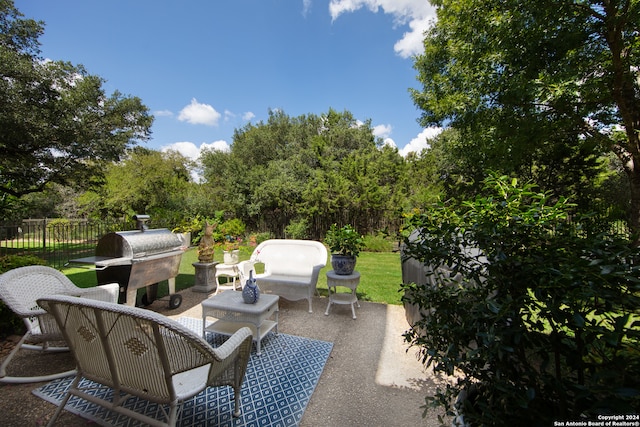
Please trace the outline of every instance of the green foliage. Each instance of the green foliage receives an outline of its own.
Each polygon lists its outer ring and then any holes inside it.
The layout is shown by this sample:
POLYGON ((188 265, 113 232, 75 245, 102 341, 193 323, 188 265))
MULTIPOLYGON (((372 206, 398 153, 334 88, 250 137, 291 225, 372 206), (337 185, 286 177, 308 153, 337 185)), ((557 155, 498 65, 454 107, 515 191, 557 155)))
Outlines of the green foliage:
POLYGON ((181 218, 195 215, 189 211, 185 211, 185 197, 190 191, 192 187, 190 181, 189 160, 180 154, 173 152, 164 153, 139 147, 130 151, 126 159, 119 163, 110 165, 106 173, 106 182, 102 192, 103 207, 114 216, 139 214, 143 213, 151 215, 153 222, 168 218, 175 224, 174 216, 179 213, 181 218))
MULTIPOLYGON (((607 3, 606 7, 599 1, 542 1, 438 0, 437 21, 427 32, 424 40, 425 52, 414 61, 423 88, 412 91, 413 100, 422 111, 421 125, 447 125, 459 131, 459 138, 446 144, 455 172, 466 183, 480 183, 489 169, 535 181, 544 189, 559 194, 577 194, 576 203, 583 207, 590 201, 588 192, 583 196, 585 186, 592 186, 607 166, 600 161, 605 153, 615 153, 629 178, 624 187, 630 182, 636 194, 639 172, 635 166, 640 162, 640 119, 638 81, 640 10, 637 1, 607 3)), ((633 222, 640 223, 640 203, 632 207, 633 222)), ((626 200, 637 200, 636 195, 626 200)))
POLYGON ((609 232, 595 233, 581 227, 589 219, 573 213, 573 206, 565 199, 552 200, 547 194, 538 192, 529 184, 521 186, 514 179, 493 176, 486 179, 484 191, 473 200, 450 206, 441 203, 422 214, 415 215, 409 222, 413 235, 405 240, 404 256, 418 259, 426 268, 426 284, 404 284, 404 302, 419 307, 423 317, 405 335, 406 340, 419 348, 423 362, 437 371, 449 374, 462 373, 457 382, 427 399, 432 406, 443 406, 452 414, 454 397, 462 390, 476 390, 475 404, 467 400, 462 409, 466 421, 474 425, 551 425, 554 420, 594 417, 599 413, 637 413, 640 403, 640 326, 637 322, 640 304, 640 282, 638 278, 638 251, 618 235, 609 232))
POLYGON ((378 234, 374 235, 370 234, 363 237, 364 247, 367 252, 391 252, 395 244, 382 234, 378 234))
MULTIPOLYGON (((17 316, 0 301, 0 339, 12 334, 23 334, 25 327, 22 320, 17 316)), ((16 268, 32 265, 46 265, 46 261, 35 256, 11 255, 0 257, 0 274, 16 268)))
POLYGON ((190 218, 183 218, 180 222, 176 227, 171 230, 174 232, 181 233, 185 233, 189 232, 193 233, 202 230, 204 221, 199 215, 194 216, 196 217, 190 218))
POLYGON ((322 230, 327 229, 332 223, 345 221, 342 215, 348 211, 350 223, 367 224, 379 219, 393 220, 397 206, 402 206, 405 199, 405 162, 396 149, 382 145, 382 141, 374 136, 370 121, 361 124, 349 111, 339 112, 332 109, 321 115, 311 114, 292 118, 281 111, 270 111, 268 122, 251 123, 236 131, 230 153, 207 151, 202 156, 203 171, 212 194, 220 196, 220 207, 244 221, 250 229, 270 229, 278 238, 293 232, 319 239, 322 230), (291 225, 299 226, 298 220, 302 217, 314 217, 314 225, 305 233, 298 229, 286 229, 291 225))
POLYGON ((0 134, 0 145, 3 154, 0 158, 0 192, 18 197, 43 190, 49 182, 81 188, 87 188, 99 181, 108 163, 118 161, 128 147, 148 138, 153 117, 138 98, 124 96, 117 91, 108 97, 104 92, 102 78, 88 74, 83 67, 60 61, 44 61, 40 56, 38 39, 44 31, 44 22, 24 18, 11 1, 1 1, 0 6, 0 134))
POLYGON ((296 239, 304 239, 309 238, 308 231, 309 224, 307 218, 299 218, 295 220, 292 220, 289 224, 285 229, 285 234, 287 238, 296 239))
POLYGON ((255 236, 255 244, 258 245, 264 241, 266 240, 273 239, 274 237, 272 233, 268 232, 260 232, 262 233, 257 233, 253 236, 255 236))
POLYGON ((31 255, 8 255, 6 256, 0 257, 0 274, 19 267, 34 265, 46 265, 46 261, 38 257, 31 255))
POLYGON ((362 249, 364 248, 364 237, 358 233, 352 225, 348 224, 338 228, 337 224, 332 224, 325 236, 324 242, 329 248, 331 253, 349 256, 353 256, 357 257, 362 249))
POLYGON ((238 218, 234 218, 223 222, 219 225, 219 229, 223 236, 230 238, 236 238, 241 237, 245 234, 246 225, 238 218))

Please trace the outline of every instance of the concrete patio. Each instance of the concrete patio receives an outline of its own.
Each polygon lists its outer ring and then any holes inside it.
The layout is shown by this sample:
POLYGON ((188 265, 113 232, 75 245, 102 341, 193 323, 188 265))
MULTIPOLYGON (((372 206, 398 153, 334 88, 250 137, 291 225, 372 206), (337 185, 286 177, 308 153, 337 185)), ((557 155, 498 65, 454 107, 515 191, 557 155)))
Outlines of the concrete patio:
MULTIPOLYGON (((301 421, 301 426, 393 426, 397 425, 426 426, 439 426, 437 413, 430 411, 427 418, 422 417, 425 396, 433 394, 438 384, 444 385, 447 380, 425 372, 415 355, 415 349, 408 349, 401 335, 408 327, 402 307, 361 301, 356 320, 352 319, 350 305, 333 306, 329 316, 324 315, 328 298, 315 297, 313 301, 314 313, 307 313, 307 301, 291 302, 281 299, 279 332, 333 342, 334 347, 301 421)), ((2 420, 3 426, 43 426, 54 412, 54 406, 32 395, 31 391, 41 384, 36 383, 23 385, 0 385, 2 420)), ((201 318, 201 301, 209 295, 188 289, 179 293, 184 297, 179 309, 169 310, 164 301, 156 301, 149 308, 174 318, 183 317, 201 318)), ((34 369, 34 364, 58 368, 71 363, 69 354, 24 358, 25 369, 34 369)), ((88 425, 86 420, 65 412, 59 419, 59 425, 70 426, 88 425)))

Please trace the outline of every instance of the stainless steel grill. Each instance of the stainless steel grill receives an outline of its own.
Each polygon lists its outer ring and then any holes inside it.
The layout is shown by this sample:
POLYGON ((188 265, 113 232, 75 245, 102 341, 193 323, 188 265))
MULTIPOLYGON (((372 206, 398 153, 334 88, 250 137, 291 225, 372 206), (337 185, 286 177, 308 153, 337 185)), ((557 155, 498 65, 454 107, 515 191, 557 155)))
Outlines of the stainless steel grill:
POLYGON ((156 297, 158 283, 167 279, 169 284, 169 308, 176 308, 180 306, 182 300, 180 295, 175 293, 175 278, 178 274, 182 255, 185 248, 184 243, 177 234, 172 233, 167 229, 148 229, 146 223, 150 217, 146 215, 137 215, 133 217, 137 222, 137 230, 121 231, 107 234, 102 237, 97 244, 95 256, 71 260, 70 263, 90 264, 95 266, 98 284, 112 283, 117 282, 120 286, 119 302, 132 306, 136 304, 137 290, 146 286, 146 293, 142 300, 143 305, 151 304, 156 297))

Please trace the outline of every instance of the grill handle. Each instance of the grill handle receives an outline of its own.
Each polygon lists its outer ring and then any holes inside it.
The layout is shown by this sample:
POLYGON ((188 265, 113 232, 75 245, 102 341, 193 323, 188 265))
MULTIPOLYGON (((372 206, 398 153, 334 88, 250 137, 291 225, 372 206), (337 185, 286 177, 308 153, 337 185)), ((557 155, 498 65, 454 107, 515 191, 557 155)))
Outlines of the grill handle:
POLYGON ((150 220, 150 216, 148 215, 139 215, 137 214, 133 216, 133 218, 136 222, 136 228, 141 231, 149 230, 148 229, 148 225, 145 223, 150 220))

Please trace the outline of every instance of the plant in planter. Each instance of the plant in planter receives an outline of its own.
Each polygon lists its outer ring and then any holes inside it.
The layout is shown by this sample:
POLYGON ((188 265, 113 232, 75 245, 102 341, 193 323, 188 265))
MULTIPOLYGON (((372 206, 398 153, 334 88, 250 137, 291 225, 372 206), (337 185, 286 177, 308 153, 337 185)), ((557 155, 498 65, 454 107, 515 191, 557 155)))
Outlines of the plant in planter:
POLYGON ((225 264, 237 264, 239 261, 239 248, 242 241, 241 237, 244 233, 246 226, 239 218, 234 218, 220 223, 220 232, 223 237, 221 241, 221 245, 223 249, 223 260, 225 264))
POLYGON ((403 244, 403 261, 417 260, 426 279, 420 283, 403 283, 405 307, 418 307, 421 314, 405 334, 405 340, 419 348, 422 361, 436 371, 457 376, 457 382, 427 398, 427 408, 441 406, 452 416, 460 411, 469 425, 551 425, 557 419, 595 419, 601 413, 637 413, 640 393, 640 329, 636 321, 640 299, 640 285, 638 281, 638 250, 620 236, 609 233, 592 233, 592 216, 580 216, 565 199, 552 200, 547 194, 536 193, 531 185, 519 186, 516 181, 506 177, 489 177, 485 182, 485 194, 456 206, 439 205, 408 220, 412 234, 403 244), (456 398, 465 393, 474 397, 456 402, 456 398))
POLYGON ((347 275, 352 274, 356 264, 356 260, 360 252, 364 247, 364 238, 349 224, 339 228, 337 224, 333 224, 327 232, 325 238, 324 242, 329 248, 332 254, 331 259, 332 267, 336 274, 343 275, 347 275))
POLYGON ((224 264, 237 264, 239 261, 239 249, 242 242, 242 238, 238 237, 228 237, 226 241, 222 244, 223 252, 223 258, 224 264))

